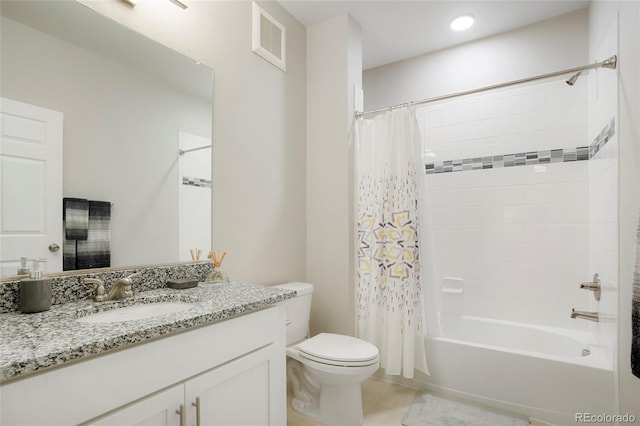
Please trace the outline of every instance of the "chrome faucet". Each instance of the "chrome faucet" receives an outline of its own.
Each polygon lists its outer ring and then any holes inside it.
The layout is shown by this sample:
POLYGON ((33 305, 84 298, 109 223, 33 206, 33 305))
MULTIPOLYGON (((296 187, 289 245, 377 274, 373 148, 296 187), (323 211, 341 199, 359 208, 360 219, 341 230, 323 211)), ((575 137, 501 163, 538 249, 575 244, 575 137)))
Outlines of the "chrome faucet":
POLYGON ((599 322, 599 313, 597 312, 577 311, 573 307, 572 310, 570 317, 573 319, 578 318, 586 319, 592 321, 599 322))
POLYGON ((104 284, 100 279, 92 278, 83 279, 85 284, 89 284, 96 285, 96 294, 93 301, 100 302, 111 300, 118 300, 131 297, 133 296, 133 290, 132 286, 135 280, 139 278, 142 274, 140 273, 135 273, 119 280, 112 286, 108 293, 105 292, 104 284))

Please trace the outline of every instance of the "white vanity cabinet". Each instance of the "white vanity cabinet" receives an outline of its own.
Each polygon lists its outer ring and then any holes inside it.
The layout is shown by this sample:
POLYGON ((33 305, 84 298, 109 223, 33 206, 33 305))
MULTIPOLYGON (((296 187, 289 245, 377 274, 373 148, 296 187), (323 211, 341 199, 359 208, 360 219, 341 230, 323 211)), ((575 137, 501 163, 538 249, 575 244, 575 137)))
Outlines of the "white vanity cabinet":
POLYGON ((179 412, 175 409, 180 408, 184 409, 184 385, 179 385, 145 398, 112 414, 101 417, 98 421, 88 423, 97 426, 129 425, 162 426, 181 426, 179 412))
POLYGON ((285 318, 283 304, 213 324, 196 328, 102 355, 3 384, 0 388, 0 424, 13 426, 26 425, 176 425, 232 426, 237 425, 286 425, 285 318), (183 417, 178 413, 182 404, 183 417))
POLYGON ((268 346, 196 377, 184 383, 153 395, 88 424, 95 426, 131 425, 178 426, 186 424, 199 426, 210 425, 233 426, 245 426, 277 424, 285 424, 287 420, 275 421, 272 417, 272 411, 277 408, 270 405, 276 392, 281 391, 277 387, 277 383, 270 379, 277 370, 277 363, 272 362, 277 355, 275 346, 268 346))
MULTIPOLYGON (((239 426, 272 424, 277 425, 286 425, 286 417, 282 416, 280 422, 271 422, 272 397, 283 390, 274 386, 270 379, 274 372, 274 366, 271 361, 274 355, 272 347, 267 347, 237 360, 223 367, 201 375, 186 383, 185 390, 187 408, 192 407, 196 409, 188 412, 187 424, 194 424, 199 426, 210 425, 239 426), (198 406, 200 412, 198 417, 198 406)), ((286 400, 286 386, 284 392, 286 400)))

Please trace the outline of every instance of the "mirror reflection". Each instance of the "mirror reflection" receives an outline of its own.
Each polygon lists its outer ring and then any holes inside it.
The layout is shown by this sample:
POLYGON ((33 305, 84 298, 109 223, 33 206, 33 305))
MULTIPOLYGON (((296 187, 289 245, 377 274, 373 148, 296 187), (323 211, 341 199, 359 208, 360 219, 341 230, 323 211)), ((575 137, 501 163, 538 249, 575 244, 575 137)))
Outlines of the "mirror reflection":
POLYGON ((3 276, 16 275, 22 257, 46 259, 46 272, 57 272, 66 269, 165 263, 191 259, 190 249, 209 252, 211 237, 211 130, 213 74, 211 70, 125 27, 74 1, 3 1, 1 11, 1 69, 0 94, 2 98, 1 190, 1 240, 0 263, 3 276), (63 199, 67 199, 66 210, 67 228, 63 228, 63 199))

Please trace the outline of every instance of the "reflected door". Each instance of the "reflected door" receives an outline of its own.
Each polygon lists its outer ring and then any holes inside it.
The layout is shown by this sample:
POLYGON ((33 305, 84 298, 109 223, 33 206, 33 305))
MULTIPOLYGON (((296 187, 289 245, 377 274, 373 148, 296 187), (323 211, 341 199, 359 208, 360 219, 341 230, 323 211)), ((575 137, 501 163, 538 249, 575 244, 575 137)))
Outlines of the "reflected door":
POLYGON ((58 271, 62 269, 62 161, 63 113, 4 98, 0 98, 0 256, 0 269, 2 276, 13 275, 17 273, 20 257, 47 259, 46 270, 58 271))

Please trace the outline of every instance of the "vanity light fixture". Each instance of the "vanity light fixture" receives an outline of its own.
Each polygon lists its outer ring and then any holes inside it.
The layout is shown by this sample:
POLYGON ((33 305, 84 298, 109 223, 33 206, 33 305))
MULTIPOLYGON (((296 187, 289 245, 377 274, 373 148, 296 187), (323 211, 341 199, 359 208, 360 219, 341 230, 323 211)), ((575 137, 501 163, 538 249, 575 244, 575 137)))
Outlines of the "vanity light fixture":
POLYGON ((464 14, 466 15, 461 15, 453 19, 450 24, 451 29, 455 31, 462 31, 470 28, 474 24, 474 20, 473 16, 469 14, 464 14))

